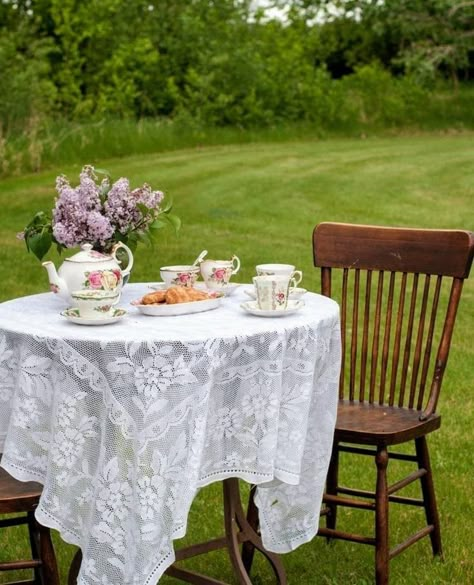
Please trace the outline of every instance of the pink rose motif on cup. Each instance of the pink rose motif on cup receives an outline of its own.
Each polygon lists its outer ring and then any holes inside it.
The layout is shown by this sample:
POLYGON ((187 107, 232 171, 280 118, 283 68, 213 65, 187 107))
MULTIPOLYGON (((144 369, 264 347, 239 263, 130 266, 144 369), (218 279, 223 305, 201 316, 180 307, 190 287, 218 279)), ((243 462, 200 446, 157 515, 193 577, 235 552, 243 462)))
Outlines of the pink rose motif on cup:
POLYGON ((223 284, 227 284, 228 281, 230 277, 231 271, 231 269, 223 268, 214 268, 211 275, 210 274, 210 279, 215 281, 216 283, 223 284))
POLYGON ((178 285, 179 286, 192 287, 196 279, 196 275, 192 273, 187 272, 185 273, 178 273, 177 277, 172 280, 172 284, 178 285))
POLYGON ((286 297, 285 293, 283 292, 279 292, 276 296, 277 303, 280 305, 282 305, 285 303, 286 297))

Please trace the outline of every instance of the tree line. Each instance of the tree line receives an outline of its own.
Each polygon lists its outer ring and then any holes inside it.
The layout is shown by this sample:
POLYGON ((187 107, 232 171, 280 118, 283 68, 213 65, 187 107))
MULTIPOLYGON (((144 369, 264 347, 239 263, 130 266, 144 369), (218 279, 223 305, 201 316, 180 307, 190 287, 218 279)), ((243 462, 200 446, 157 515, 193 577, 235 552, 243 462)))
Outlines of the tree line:
POLYGON ((472 79, 474 68, 474 2, 457 0, 297 0, 260 3, 249 0, 1 0, 0 5, 0 138, 54 116, 71 120, 92 120, 103 117, 132 118, 156 117, 217 126, 255 127, 272 125, 282 121, 339 122, 359 108, 360 95, 366 95, 362 115, 370 116, 377 95, 384 100, 383 115, 404 115, 440 79, 446 79, 454 90, 459 82, 472 79), (283 17, 271 18, 270 8, 279 8, 283 17))

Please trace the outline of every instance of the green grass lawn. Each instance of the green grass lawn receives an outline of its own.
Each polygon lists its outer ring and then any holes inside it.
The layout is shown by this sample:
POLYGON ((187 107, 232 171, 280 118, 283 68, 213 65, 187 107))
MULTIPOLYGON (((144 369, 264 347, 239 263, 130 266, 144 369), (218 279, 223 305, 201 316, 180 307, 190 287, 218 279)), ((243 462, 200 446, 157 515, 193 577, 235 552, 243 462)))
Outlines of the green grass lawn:
MULTIPOLYGON (((156 250, 138 249, 131 281, 158 281, 160 265, 190 263, 202 249, 208 249, 210 257, 226 258, 236 253, 243 263, 238 281, 249 282, 258 262, 291 262, 304 271, 303 287, 318 291, 320 277, 312 266, 311 229, 320 221, 340 221, 416 227, 474 229, 474 134, 402 137, 380 139, 277 142, 183 150, 169 153, 108 160, 87 161, 109 169, 115 178, 125 174, 135 186, 146 181, 172 195, 183 225, 179 238, 164 230, 156 250)), ((432 561, 428 539, 421 541, 391 562, 391 585, 466 584, 474 582, 474 555, 471 536, 474 531, 473 475, 474 463, 472 452, 474 412, 474 278, 466 283, 439 408, 444 417, 442 428, 430 438, 446 558, 444 562, 432 561)), ((60 171, 76 181, 81 164, 41 174, 6 179, 0 182, 0 300, 47 290, 47 273, 15 237, 36 210, 51 208, 54 197, 54 179, 60 171)), ((373 582, 373 549, 343 542, 328 546, 324 539, 316 539, 283 558, 290 585, 361 585, 373 582)), ((220 486, 212 486, 202 491, 193 505, 186 542, 194 542, 201 535, 217 535, 221 529, 220 486)), ((196 569, 232 582, 231 572, 223 553, 213 553, 207 558, 190 562, 196 569)), ((19 535, 9 529, 0 538, 0 560, 12 555, 27 556, 27 549, 19 535)), ((392 536, 399 542, 416 524, 403 508, 391 517, 392 536)), ((55 538, 64 584, 68 564, 75 549, 55 538)), ((274 582, 264 562, 256 563, 255 585, 265 585, 274 582)), ((352 511, 340 519, 357 519, 370 530, 372 517, 352 511)), ((373 469, 354 467, 347 476, 371 475, 373 469)), ((162 582, 170 585, 178 581, 165 577, 162 582)))

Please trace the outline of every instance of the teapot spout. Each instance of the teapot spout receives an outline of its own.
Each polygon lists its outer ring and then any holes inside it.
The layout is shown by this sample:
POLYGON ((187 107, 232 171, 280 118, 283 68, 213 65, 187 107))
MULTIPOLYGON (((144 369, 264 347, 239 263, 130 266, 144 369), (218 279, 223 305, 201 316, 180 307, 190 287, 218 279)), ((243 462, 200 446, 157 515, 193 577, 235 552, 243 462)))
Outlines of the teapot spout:
POLYGON ((61 278, 60 278, 54 265, 52 261, 47 261, 42 263, 43 267, 47 270, 50 285, 50 289, 53 293, 57 294, 67 300, 69 299, 69 293, 66 282, 61 278))

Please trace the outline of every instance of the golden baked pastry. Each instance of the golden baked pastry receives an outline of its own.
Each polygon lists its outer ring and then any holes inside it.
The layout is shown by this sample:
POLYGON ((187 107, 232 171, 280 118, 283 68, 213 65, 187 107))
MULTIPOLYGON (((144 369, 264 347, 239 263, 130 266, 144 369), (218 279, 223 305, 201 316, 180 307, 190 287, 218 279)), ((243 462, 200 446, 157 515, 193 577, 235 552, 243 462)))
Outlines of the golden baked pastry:
POLYGON ((150 293, 149 293, 144 296, 141 300, 141 304, 147 305, 158 304, 162 304, 166 302, 166 291, 158 291, 150 293))
POLYGON ((170 287, 166 292, 166 304, 173 304, 190 302, 208 299, 209 295, 204 291, 200 291, 195 289, 191 287, 176 287, 170 287))
POLYGON ((207 292, 195 289, 191 287, 185 287, 177 286, 175 287, 171 287, 166 290, 162 290, 149 293, 143 296, 140 303, 144 305, 170 304, 174 304, 205 300, 209 298, 209 294, 207 292))

